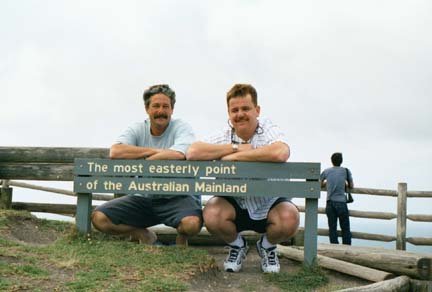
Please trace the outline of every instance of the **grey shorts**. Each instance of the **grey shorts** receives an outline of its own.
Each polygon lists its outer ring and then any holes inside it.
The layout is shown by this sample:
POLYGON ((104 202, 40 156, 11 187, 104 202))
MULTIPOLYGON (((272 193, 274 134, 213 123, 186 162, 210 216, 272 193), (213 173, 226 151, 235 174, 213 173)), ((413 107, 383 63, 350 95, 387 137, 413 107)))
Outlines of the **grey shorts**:
POLYGON ((188 196, 177 196, 150 198, 132 195, 128 195, 111 200, 104 204, 97 207, 95 210, 103 213, 115 224, 123 224, 140 228, 145 228, 160 224, 164 224, 176 228, 184 217, 189 216, 198 216, 202 221, 202 209, 200 201, 196 197, 188 196))

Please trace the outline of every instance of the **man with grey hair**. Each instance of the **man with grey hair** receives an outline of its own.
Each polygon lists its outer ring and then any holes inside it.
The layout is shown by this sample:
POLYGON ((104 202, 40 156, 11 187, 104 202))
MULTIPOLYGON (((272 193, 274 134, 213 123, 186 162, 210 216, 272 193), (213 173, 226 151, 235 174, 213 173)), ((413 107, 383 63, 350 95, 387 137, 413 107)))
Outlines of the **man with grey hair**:
MULTIPOLYGON (((151 195, 133 194, 114 199, 96 208, 92 215, 92 223, 99 231, 111 234, 120 234, 130 236, 132 240, 147 244, 152 244, 156 242, 156 234, 147 228, 161 223, 176 228, 178 233, 175 244, 182 245, 187 245, 187 238, 200 232, 202 224, 202 212, 200 199, 186 194, 169 196, 163 195, 151 195)), ((131 126, 122 133, 111 147, 110 152, 110 158, 115 159, 177 160, 185 160, 185 154, 188 148, 195 138, 192 128, 185 122, 179 119, 171 119, 175 102, 175 92, 166 84, 152 86, 145 91, 143 97, 148 118, 144 122, 136 123, 131 126)))

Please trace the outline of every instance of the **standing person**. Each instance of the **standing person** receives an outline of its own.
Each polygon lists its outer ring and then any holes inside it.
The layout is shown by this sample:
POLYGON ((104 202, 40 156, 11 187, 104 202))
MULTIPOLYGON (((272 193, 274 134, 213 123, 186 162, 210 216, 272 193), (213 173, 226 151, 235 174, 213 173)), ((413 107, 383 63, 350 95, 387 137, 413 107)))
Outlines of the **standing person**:
MULTIPOLYGON (((155 233, 147 228, 162 223, 177 229, 176 245, 187 245, 187 238, 200 232, 202 224, 202 212, 200 200, 189 195, 180 196, 144 195, 136 194, 121 197, 110 201, 96 208, 92 215, 92 222, 96 229, 102 232, 112 234, 121 234, 129 236, 134 240, 147 244, 153 244, 157 239, 155 233)), ((175 92, 166 84, 152 86, 144 91, 143 99, 148 118, 143 122, 133 124, 120 135, 110 150, 110 158, 115 159, 179 160, 183 160, 187 149, 194 140, 194 135, 190 125, 179 119, 171 119, 175 102, 175 92)))
POLYGON ((328 219, 330 243, 339 244, 337 232, 337 224, 338 218, 342 234, 342 242, 347 245, 351 245, 351 239, 352 237, 350 229, 349 211, 346 200, 345 191, 345 187, 353 188, 354 186, 352 175, 350 170, 341 166, 343 160, 342 153, 334 153, 331 157, 333 167, 325 169, 321 174, 320 178, 321 182, 321 186, 327 188, 326 213, 328 219))
MULTIPOLYGON (((262 259, 261 264, 262 271, 266 273, 279 273, 280 266, 276 251, 276 244, 287 240, 296 233, 299 223, 299 213, 296 207, 289 199, 275 195, 271 197, 240 197, 214 196, 207 203, 203 211, 204 222, 209 232, 223 239, 229 246, 229 253, 224 263, 224 270, 230 272, 239 272, 248 250, 247 242, 239 233, 244 230, 252 230, 263 234, 256 244, 257 250, 262 259)), ((187 160, 206 160, 249 161, 284 162, 289 158, 290 150, 283 134, 277 126, 267 119, 258 119, 260 112, 260 107, 257 102, 257 93, 254 87, 248 84, 235 84, 227 94, 228 118, 228 127, 203 142, 196 142, 192 144, 187 153, 187 160)))

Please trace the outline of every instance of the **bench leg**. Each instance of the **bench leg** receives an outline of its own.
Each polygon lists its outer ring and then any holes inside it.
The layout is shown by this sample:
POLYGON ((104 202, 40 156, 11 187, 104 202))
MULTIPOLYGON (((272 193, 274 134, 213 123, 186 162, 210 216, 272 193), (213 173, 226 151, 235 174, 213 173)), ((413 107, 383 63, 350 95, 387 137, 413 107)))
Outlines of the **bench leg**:
POLYGON ((91 216, 92 198, 92 194, 86 193, 78 193, 77 196, 77 201, 76 222, 76 226, 79 233, 85 235, 89 234, 91 230, 91 216))
POLYGON ((305 215, 305 219, 304 242, 304 263, 309 267, 313 267, 317 254, 317 230, 318 208, 318 199, 312 199, 306 198, 305 215))

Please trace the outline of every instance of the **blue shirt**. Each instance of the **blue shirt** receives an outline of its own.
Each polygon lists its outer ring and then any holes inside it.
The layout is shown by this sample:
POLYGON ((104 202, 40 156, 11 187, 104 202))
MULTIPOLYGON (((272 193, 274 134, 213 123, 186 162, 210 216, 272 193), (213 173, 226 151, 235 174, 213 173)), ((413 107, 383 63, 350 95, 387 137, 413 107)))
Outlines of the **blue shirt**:
POLYGON ((349 181, 352 185, 353 181, 352 175, 350 170, 343 167, 334 166, 326 169, 320 174, 320 180, 322 181, 326 180, 327 196, 327 201, 329 200, 339 202, 346 202, 345 191, 345 181, 349 181), (347 176, 347 169, 349 174, 347 176))
POLYGON ((117 138, 116 143, 126 144, 130 145, 153 148, 168 149, 178 151, 185 154, 191 143, 195 141, 195 136, 189 124, 179 119, 172 119, 163 134, 159 136, 152 136, 150 129, 150 120, 146 119, 144 122, 136 123, 129 127, 117 138))
MULTIPOLYGON (((150 120, 146 119, 144 122, 136 123, 129 127, 117 138, 116 143, 152 148, 167 149, 178 151, 185 154, 191 143, 195 142, 195 136, 192 129, 189 124, 179 119, 172 119, 163 134, 159 136, 152 136, 150 129, 150 120)), ((160 195, 134 194, 138 196, 156 198, 160 195)), ((201 196, 194 196, 200 203, 201 200, 201 196)), ((171 196, 164 195, 160 197, 170 198, 171 196)))

